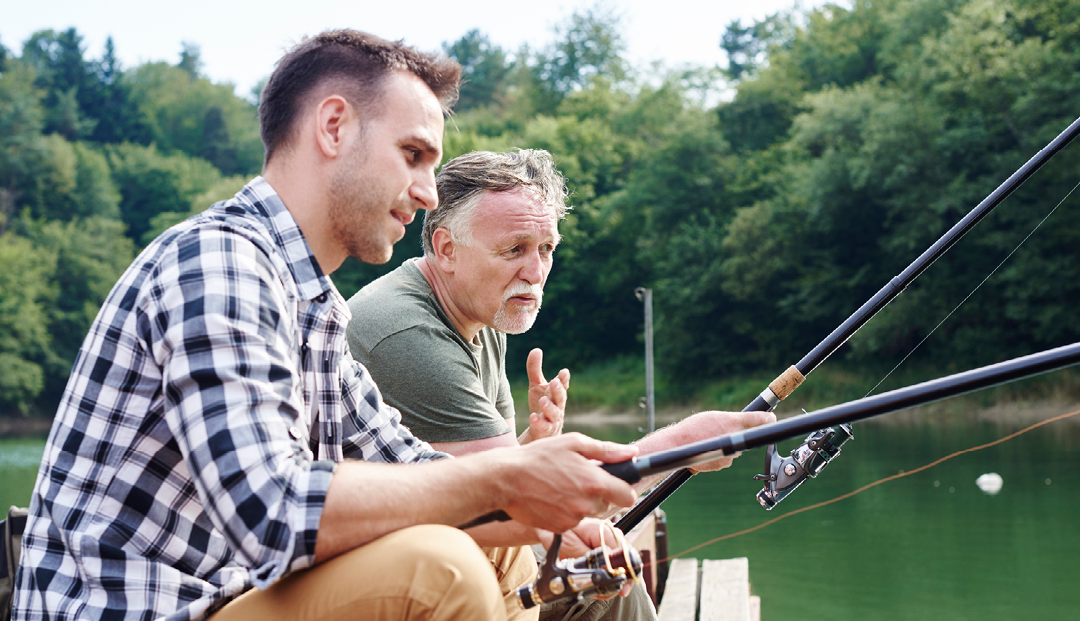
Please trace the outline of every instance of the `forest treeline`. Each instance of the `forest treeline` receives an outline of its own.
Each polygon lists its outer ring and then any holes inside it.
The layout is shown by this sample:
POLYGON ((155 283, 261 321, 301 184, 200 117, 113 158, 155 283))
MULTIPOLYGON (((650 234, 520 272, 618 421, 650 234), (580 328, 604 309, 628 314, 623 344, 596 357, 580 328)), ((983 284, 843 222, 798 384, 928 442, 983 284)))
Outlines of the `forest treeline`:
MULTIPOLYGON (((527 348, 543 346, 550 364, 574 368, 641 353, 642 309, 633 292, 639 285, 653 288, 658 365, 669 382, 682 383, 783 368, 797 360, 1080 114, 1080 3, 1063 0, 859 0, 852 4, 782 12, 751 24, 717 24, 717 41, 728 57, 724 67, 634 67, 628 62, 618 15, 602 5, 574 13, 554 28, 548 45, 503 50, 478 30, 444 44, 444 52, 462 62, 466 83, 443 142, 447 158, 475 149, 546 148, 569 179, 573 202, 537 325, 512 341, 507 371, 520 375, 527 348)), ((235 192, 262 164, 255 101, 203 77, 196 46, 185 44, 178 62, 119 67, 111 41, 93 60, 75 30, 37 32, 19 48, 0 48, 0 415, 51 415, 84 334, 108 290, 141 247, 164 228, 235 192)), ((1078 340, 1075 306, 1080 300, 1080 198, 1071 197, 917 351, 913 358, 944 369, 962 369, 1078 340)), ((1014 250, 1076 183, 1080 151, 1075 146, 1061 153, 845 346, 840 363, 890 367, 911 350, 1014 250)), ((420 251, 418 224, 413 223, 387 266, 367 266, 351 260, 333 277, 344 296, 420 251)))

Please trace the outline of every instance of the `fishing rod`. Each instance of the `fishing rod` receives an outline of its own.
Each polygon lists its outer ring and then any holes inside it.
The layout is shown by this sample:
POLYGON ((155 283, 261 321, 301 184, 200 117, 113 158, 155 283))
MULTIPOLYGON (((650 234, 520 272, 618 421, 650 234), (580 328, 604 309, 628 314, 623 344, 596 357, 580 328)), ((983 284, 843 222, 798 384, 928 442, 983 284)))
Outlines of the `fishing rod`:
MULTIPOLYGON (((800 385, 810 373, 856 333, 864 325, 903 291, 922 273, 1057 153, 1071 142, 1080 131, 1079 117, 974 208, 904 270, 890 281, 796 364, 791 366, 768 385, 743 411, 771 411, 800 385)), ((758 494, 758 500, 767 509, 771 509, 806 478, 792 480, 783 469, 790 470, 791 458, 780 459, 776 447, 771 446, 766 456, 765 472, 755 478, 764 482, 763 488, 758 494)), ((616 523, 617 527, 627 533, 694 475, 687 468, 670 475, 648 493, 616 523)), ((810 435, 791 455, 813 451, 810 445, 824 442, 836 449, 853 436, 850 427, 838 426, 828 429, 821 429, 810 435)))
MULTIPOLYGON (((623 462, 601 465, 605 470, 631 484, 645 477, 689 467, 812 432, 831 428, 956 396, 1080 364, 1080 342, 971 370, 888 392, 837 405, 752 428, 645 455, 623 462)), ((826 441, 812 442, 809 454, 803 459, 788 462, 795 468, 805 471, 811 478, 839 453, 839 449, 826 441)))
MULTIPOLYGON (((783 463, 785 474, 802 482, 808 477, 814 477, 840 452, 839 447, 821 434, 823 429, 850 428, 851 423, 1080 364, 1080 342, 1069 345, 975 369, 763 425, 616 463, 600 465, 605 471, 631 484, 645 477, 687 468, 717 459, 812 432, 807 452, 783 463)), ((547 602, 615 593, 627 579, 640 572, 641 564, 636 550, 625 544, 615 553, 609 553, 603 546, 577 559, 555 560, 562 538, 556 535, 540 576, 535 582, 518 589, 517 598, 521 607, 527 608, 547 602)), ((510 517, 500 511, 488 515, 472 524, 510 517)))

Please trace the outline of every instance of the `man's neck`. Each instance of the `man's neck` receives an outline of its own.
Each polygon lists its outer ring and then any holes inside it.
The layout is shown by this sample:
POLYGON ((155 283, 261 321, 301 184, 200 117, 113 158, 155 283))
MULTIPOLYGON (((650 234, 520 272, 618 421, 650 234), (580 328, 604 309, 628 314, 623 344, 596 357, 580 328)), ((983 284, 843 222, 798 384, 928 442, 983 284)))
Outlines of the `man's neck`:
POLYGON ((440 306, 449 318, 457 331, 468 342, 474 342, 477 334, 484 327, 483 323, 472 321, 467 318, 450 294, 450 288, 447 281, 448 275, 438 270, 426 256, 417 259, 417 266, 433 290, 440 306))
POLYGON ((267 165, 263 177, 275 191, 295 220, 323 273, 328 275, 337 270, 348 255, 331 229, 323 187, 327 187, 316 170, 300 165, 297 158, 282 158, 267 165))

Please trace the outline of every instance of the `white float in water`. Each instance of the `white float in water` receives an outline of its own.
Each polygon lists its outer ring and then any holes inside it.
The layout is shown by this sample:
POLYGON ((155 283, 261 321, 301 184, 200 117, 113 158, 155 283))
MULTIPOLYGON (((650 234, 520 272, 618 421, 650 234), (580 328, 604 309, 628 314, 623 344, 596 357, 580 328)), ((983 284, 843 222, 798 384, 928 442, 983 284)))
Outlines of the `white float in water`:
POLYGON ((998 473, 984 473, 976 479, 976 485, 984 492, 990 495, 995 495, 1000 491, 1003 485, 1003 479, 998 473))

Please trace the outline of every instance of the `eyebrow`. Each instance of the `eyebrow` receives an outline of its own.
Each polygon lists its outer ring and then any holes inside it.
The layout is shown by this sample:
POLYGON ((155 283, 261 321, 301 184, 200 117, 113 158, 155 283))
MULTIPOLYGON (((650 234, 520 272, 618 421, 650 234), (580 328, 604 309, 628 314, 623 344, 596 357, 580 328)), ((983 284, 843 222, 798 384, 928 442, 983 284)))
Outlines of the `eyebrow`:
MULTIPOLYGON (((529 234, 519 234, 508 239, 499 246, 506 248, 514 245, 523 240, 532 238, 533 236, 529 234)), ((551 238, 554 245, 561 243, 562 235, 556 230, 551 238)))
POLYGON ((427 137, 420 134, 415 134, 405 138, 402 142, 409 143, 414 143, 419 146, 427 153, 437 156, 441 156, 441 145, 434 142, 427 137))

